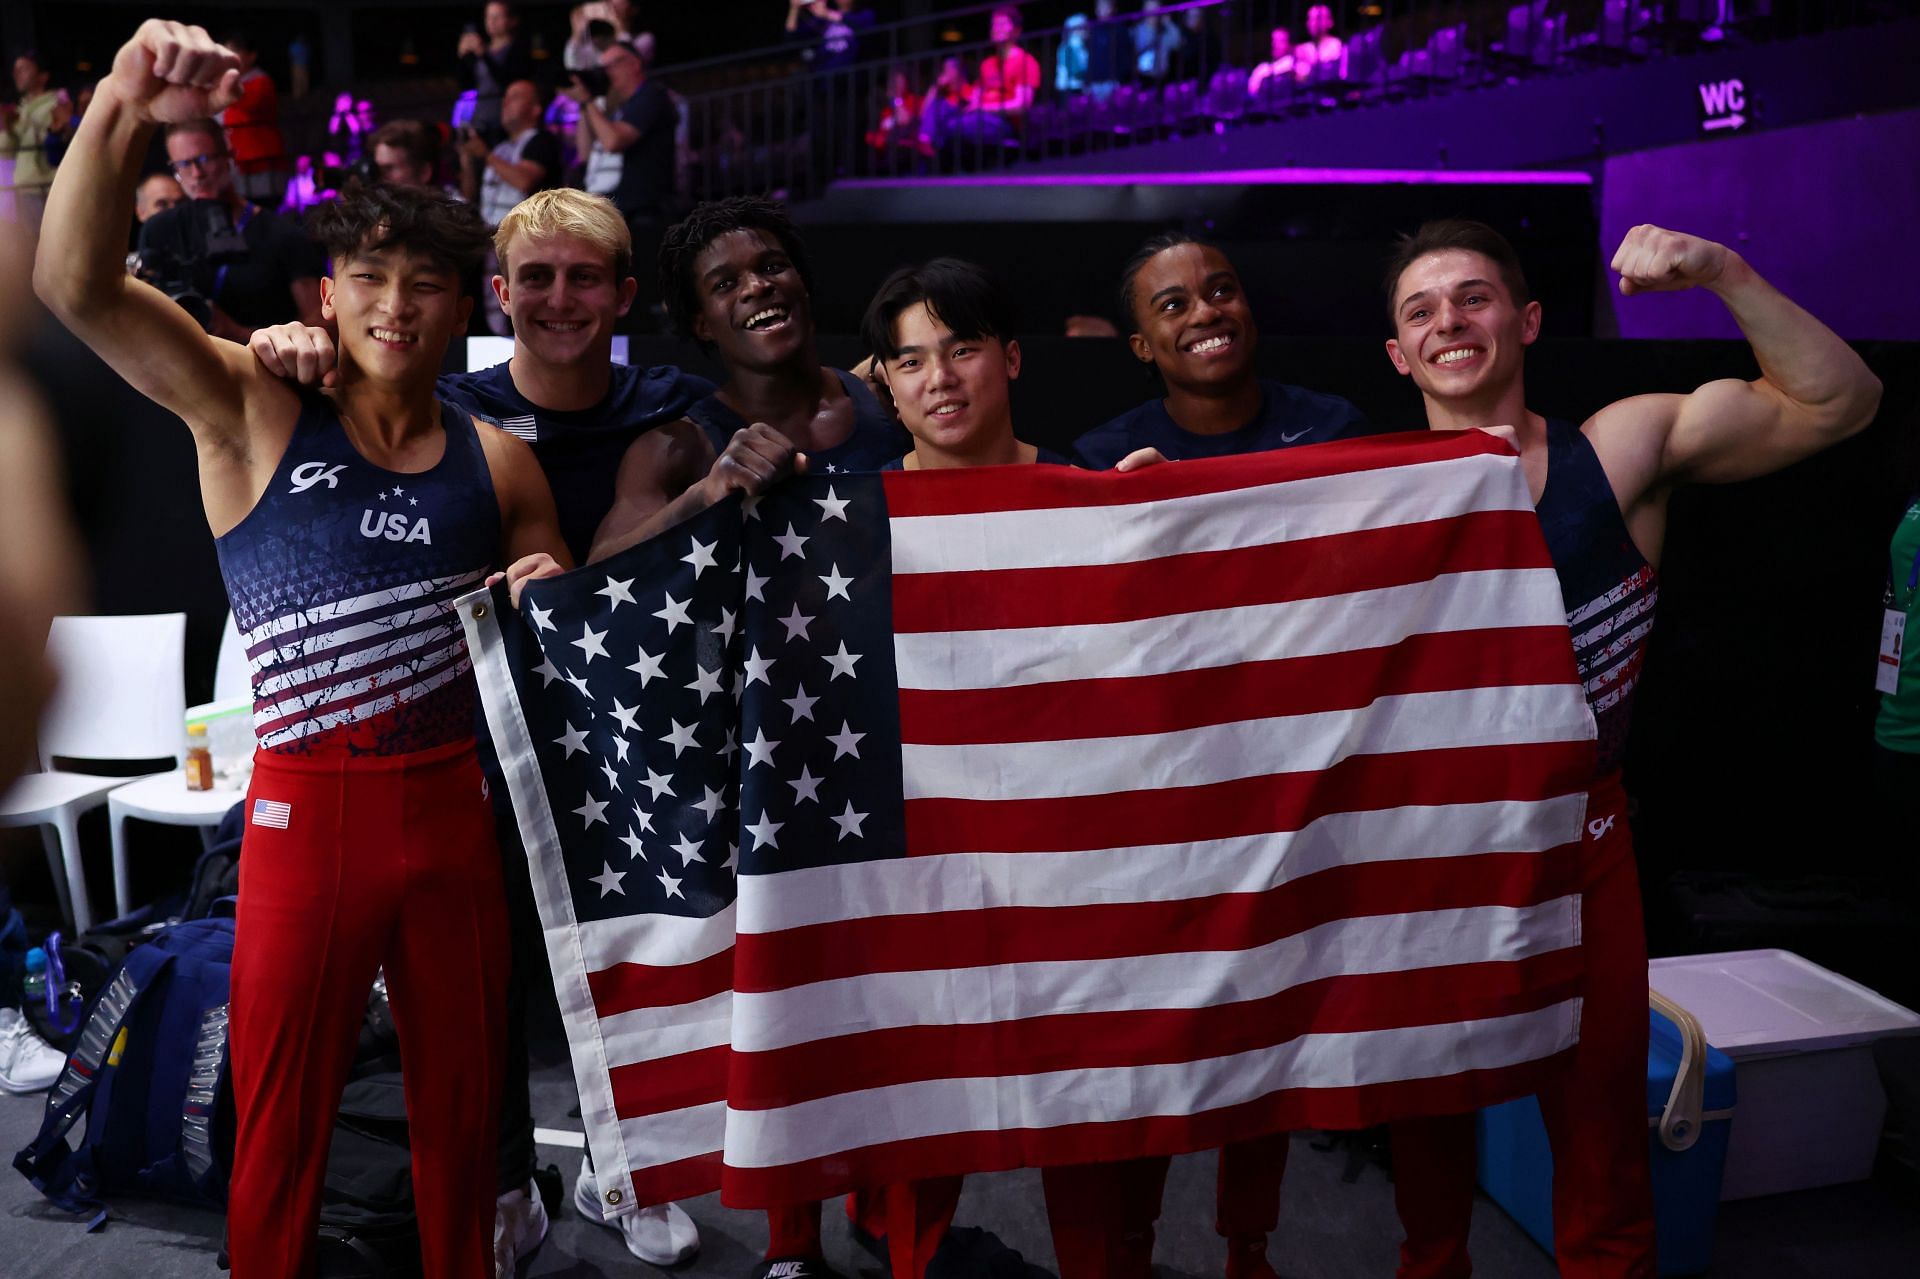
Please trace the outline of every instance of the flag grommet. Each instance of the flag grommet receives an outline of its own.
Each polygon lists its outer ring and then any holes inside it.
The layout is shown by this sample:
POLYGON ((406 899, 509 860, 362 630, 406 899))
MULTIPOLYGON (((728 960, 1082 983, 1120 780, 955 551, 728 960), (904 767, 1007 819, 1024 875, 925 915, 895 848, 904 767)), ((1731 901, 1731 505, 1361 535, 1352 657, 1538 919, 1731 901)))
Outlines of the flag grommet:
POLYGON ((488 611, 488 606, 484 603, 474 605, 473 615, 476 620, 484 619, 487 615, 488 611))
POLYGON ((622 1202, 623 1194, 620 1189, 608 1189, 605 1194, 605 1199, 609 1206, 616 1206, 622 1202))

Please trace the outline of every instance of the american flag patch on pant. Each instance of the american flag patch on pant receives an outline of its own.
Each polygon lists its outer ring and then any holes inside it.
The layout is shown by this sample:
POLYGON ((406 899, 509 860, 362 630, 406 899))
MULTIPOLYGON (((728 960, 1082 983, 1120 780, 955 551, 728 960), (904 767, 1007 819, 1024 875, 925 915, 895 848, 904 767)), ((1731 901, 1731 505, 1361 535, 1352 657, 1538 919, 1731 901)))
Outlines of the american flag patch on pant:
POLYGON ((290 803, 260 799, 255 799, 251 818, 252 824, 282 829, 288 829, 290 815, 290 803))

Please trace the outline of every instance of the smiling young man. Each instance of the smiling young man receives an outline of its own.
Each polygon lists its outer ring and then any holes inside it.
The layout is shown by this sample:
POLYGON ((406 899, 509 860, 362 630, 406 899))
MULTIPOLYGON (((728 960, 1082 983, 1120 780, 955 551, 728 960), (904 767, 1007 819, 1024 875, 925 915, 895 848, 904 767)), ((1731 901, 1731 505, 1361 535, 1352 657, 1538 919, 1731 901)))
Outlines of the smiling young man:
MULTIPOLYGON (((1632 696, 1653 622, 1669 495, 1680 484, 1733 482, 1768 475, 1866 427, 1876 412, 1881 385, 1844 341, 1764 281, 1738 253, 1713 242, 1647 225, 1631 230, 1612 259, 1623 295, 1704 287, 1721 297, 1751 343, 1762 377, 1709 382, 1688 394, 1639 395, 1607 405, 1581 423, 1543 416, 1529 408, 1524 381, 1525 352, 1541 332, 1542 315, 1507 239, 1483 223, 1450 221, 1427 224, 1404 241, 1388 266, 1387 291, 1394 336, 1386 345, 1391 362, 1421 390, 1432 429, 1511 426, 1565 597, 1578 669, 1598 725, 1598 772, 1592 783, 1581 869, 1582 933, 1587 969, 1579 1042, 1541 1089, 1540 1100, 1554 1159, 1555 1250, 1561 1274, 1576 1279, 1654 1276, 1655 1244, 1645 1116, 1646 945, 1620 768, 1632 696)), ((1399 1272, 1403 1279, 1451 1279, 1471 1273, 1466 1244, 1476 1165, 1472 1115, 1402 1122, 1394 1126, 1396 1197, 1406 1235, 1399 1272)))
MULTIPOLYGON (((1090 468, 1126 471, 1164 461, 1243 455, 1374 433, 1358 409, 1343 398, 1259 378, 1254 363, 1259 334, 1238 275, 1223 251, 1181 232, 1169 232, 1147 240, 1122 268, 1120 307, 1133 326, 1128 342, 1136 358, 1157 369, 1168 393, 1083 434, 1074 444, 1074 461, 1090 468)), ((1161 1157, 1058 1170, 1047 1189, 1062 1218, 1107 1230, 1103 1245, 1115 1257, 1113 1273, 1144 1276, 1148 1272, 1168 1161, 1161 1157)), ((1227 1244, 1226 1279, 1272 1279, 1266 1240, 1275 1227, 1290 1138, 1284 1133, 1229 1144, 1222 1149, 1216 1184, 1216 1229, 1227 1244)))
POLYGON ((525 445, 434 398, 434 373, 470 308, 457 281, 485 249, 485 230, 467 208, 423 191, 356 190, 315 212, 314 229, 337 265, 321 288, 324 313, 338 324, 344 355, 332 396, 303 396, 268 373, 243 348, 209 336, 161 293, 125 274, 121 257, 139 162, 155 124, 208 117, 238 96, 239 60, 196 27, 149 19, 119 52, 58 173, 38 257, 35 286, 56 314, 135 388, 184 419, 195 440, 202 500, 252 668, 257 739, 232 967, 230 1047, 238 1126, 229 1193, 229 1247, 237 1279, 310 1272, 328 1138, 373 977, 385 966, 402 1041, 424 1262, 428 1273, 480 1275, 489 1269, 506 942, 499 864, 472 735, 477 696, 453 599, 498 565, 540 552, 565 561, 548 489, 525 445))
POLYGON ((1163 461, 1236 455, 1371 433, 1358 408, 1342 398, 1259 378, 1254 364, 1258 333, 1239 278, 1223 251, 1178 231, 1149 238, 1123 267, 1119 308, 1131 325, 1129 345, 1136 359, 1157 369, 1168 393, 1083 434, 1074 444, 1074 461, 1091 469, 1129 469, 1147 457, 1122 466, 1130 456, 1149 449, 1163 461))
MULTIPOLYGON (((536 193, 507 211, 493 240, 502 273, 492 279, 495 295, 515 328, 512 359, 488 369, 439 377, 439 395, 528 442, 555 495, 560 531, 575 561, 585 560, 596 530, 614 501, 614 476, 634 439, 663 422, 677 421, 712 385, 668 365, 644 369, 611 363, 614 330, 636 294, 628 226, 609 200, 564 187, 536 193)), ((508 993, 507 1071, 503 1105, 497 1261, 508 1268, 543 1238, 547 1220, 527 1186, 535 1168, 525 1035, 526 985, 547 971, 524 851, 489 742, 480 753, 496 800, 497 832, 506 873, 514 962, 508 993)), ((334 379, 335 348, 325 330, 290 324, 256 333, 250 347, 268 371, 307 384, 334 379)), ((677 1205, 660 1205, 616 1220, 629 1252, 656 1265, 685 1261, 699 1246, 694 1222, 677 1205)), ((584 1160, 575 1203, 598 1220, 599 1185, 584 1160)))
POLYGON ((660 285, 677 333, 717 352, 729 375, 720 389, 692 406, 685 418, 637 440, 619 467, 615 502, 593 543, 591 558, 601 559, 702 511, 732 491, 759 492, 795 468, 798 454, 812 473, 875 470, 905 452, 911 442, 858 376, 819 365, 811 304, 812 282, 803 244, 779 205, 757 197, 737 197, 702 205, 669 230, 660 252, 660 285))

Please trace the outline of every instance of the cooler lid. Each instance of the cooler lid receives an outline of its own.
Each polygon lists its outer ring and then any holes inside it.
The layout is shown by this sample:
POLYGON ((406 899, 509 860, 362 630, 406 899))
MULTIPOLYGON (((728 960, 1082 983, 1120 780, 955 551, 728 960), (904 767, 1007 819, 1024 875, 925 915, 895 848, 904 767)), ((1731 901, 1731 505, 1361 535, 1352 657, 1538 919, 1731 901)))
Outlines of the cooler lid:
POLYGON ((1849 979, 1785 950, 1770 949, 1653 959, 1649 965, 1649 985, 1691 1012, 1700 1022, 1710 1044, 1737 1060, 1858 1045, 1891 1034, 1920 1034, 1920 1015, 1849 979))

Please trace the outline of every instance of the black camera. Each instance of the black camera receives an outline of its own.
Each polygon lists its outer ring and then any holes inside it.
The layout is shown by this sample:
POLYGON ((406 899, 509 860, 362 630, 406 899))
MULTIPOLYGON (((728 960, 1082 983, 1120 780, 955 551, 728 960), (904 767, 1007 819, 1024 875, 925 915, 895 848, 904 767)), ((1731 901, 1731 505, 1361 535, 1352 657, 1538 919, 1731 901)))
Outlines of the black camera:
POLYGON ((608 73, 605 69, 598 67, 591 67, 572 72, 573 77, 591 96, 602 97, 609 92, 611 87, 608 73))
POLYGON ((219 268, 244 257, 249 249, 243 235, 234 225, 227 205, 217 200, 195 199, 178 207, 178 212, 156 218, 141 226, 137 275, 158 288, 196 319, 203 329, 211 329, 211 298, 218 282, 219 268))

